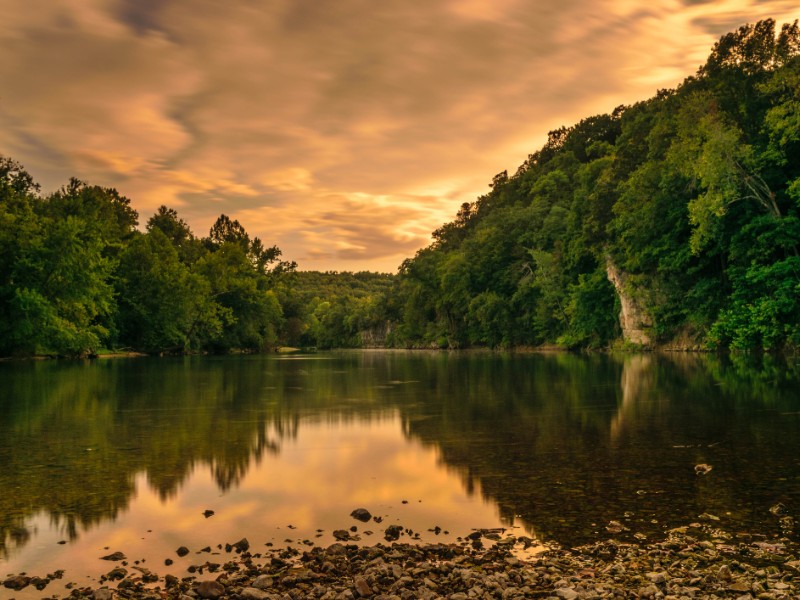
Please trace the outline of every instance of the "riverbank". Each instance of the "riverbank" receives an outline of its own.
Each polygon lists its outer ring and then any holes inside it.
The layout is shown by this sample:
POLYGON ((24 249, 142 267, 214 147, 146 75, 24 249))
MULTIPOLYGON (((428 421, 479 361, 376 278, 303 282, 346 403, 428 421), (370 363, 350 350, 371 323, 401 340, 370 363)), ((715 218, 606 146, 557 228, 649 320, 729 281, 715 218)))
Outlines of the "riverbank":
MULTIPOLYGON (((800 597, 800 545, 790 538, 772 538, 750 533, 729 534, 708 525, 694 524, 671 530, 661 541, 633 543, 609 539, 572 549, 536 546, 531 538, 511 536, 496 530, 475 530, 454 544, 381 543, 370 547, 346 542, 301 551, 295 548, 256 547, 247 540, 196 550, 177 548, 176 557, 193 555, 185 576, 157 575, 158 569, 143 560, 130 560, 120 551, 101 557, 114 564, 92 587, 67 584, 66 596, 75 599, 110 600, 117 598, 188 600, 192 599, 287 600, 318 598, 323 600, 390 599, 401 600, 447 598, 452 600, 538 598, 567 600, 621 598, 723 598, 776 600, 800 597)), ((49 583, 64 576, 58 571, 44 578, 21 574, 4 579, 5 595, 34 586, 44 594, 49 583)), ((171 565, 174 558, 165 558, 164 565, 171 565)), ((413 538, 413 532, 401 532, 413 538)))

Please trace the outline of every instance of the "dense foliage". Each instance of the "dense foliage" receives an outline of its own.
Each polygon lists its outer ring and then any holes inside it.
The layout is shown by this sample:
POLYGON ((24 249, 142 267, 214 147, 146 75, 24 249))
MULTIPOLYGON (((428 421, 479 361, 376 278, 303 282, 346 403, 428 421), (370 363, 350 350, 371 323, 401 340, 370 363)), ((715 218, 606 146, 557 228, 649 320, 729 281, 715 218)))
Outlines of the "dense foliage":
POLYGON ((357 273, 296 271, 284 279, 280 295, 284 311, 285 322, 283 342, 291 346, 328 348, 339 347, 360 347, 384 344, 387 330, 385 300, 394 277, 387 274, 364 272, 357 273))
POLYGON ((797 23, 784 25, 777 34, 773 20, 765 20, 721 37, 704 67, 674 90, 661 90, 652 99, 551 132, 545 146, 527 159, 511 177, 505 172, 495 176, 489 193, 461 207, 455 220, 434 232, 434 243, 403 264, 391 298, 393 315, 400 315, 392 339, 397 345, 431 345, 445 347, 557 344, 568 347, 600 347, 620 338, 619 299, 622 294, 644 307, 650 340, 658 344, 678 339, 711 347, 773 350, 800 345, 800 128, 800 31, 797 23), (611 265, 626 275, 624 289, 614 289, 607 275, 611 265))
POLYGON ((138 217, 127 199, 113 189, 91 186, 75 179, 53 194, 43 197, 32 177, 14 160, 0 157, 0 356, 43 353, 72 356, 91 354, 103 348, 127 348, 149 352, 263 350, 287 342, 316 346, 360 346, 359 330, 368 327, 380 288, 391 278, 385 275, 296 273, 296 264, 282 260, 278 247, 267 247, 257 238, 251 239, 240 223, 221 214, 205 238, 197 238, 175 211, 163 206, 146 222, 145 232, 137 231, 138 217))

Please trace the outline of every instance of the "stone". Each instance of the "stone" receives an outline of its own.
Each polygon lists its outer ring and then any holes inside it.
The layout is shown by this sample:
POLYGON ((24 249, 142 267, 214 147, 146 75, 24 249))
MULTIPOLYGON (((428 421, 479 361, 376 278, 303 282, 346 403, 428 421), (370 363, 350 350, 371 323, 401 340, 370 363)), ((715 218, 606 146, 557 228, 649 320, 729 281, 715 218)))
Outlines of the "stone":
POLYGON ((640 589, 638 593, 640 598, 655 598, 660 594, 660 590, 656 586, 651 584, 651 585, 640 589))
POLYGON ((790 586, 784 582, 780 581, 778 581, 772 585, 772 588, 776 590, 783 591, 784 591, 788 590, 790 586))
POLYGON ((225 589, 223 585, 217 581, 211 581, 207 580, 198 583, 194 591, 201 598, 214 600, 220 597, 225 593, 225 589))
POLYGON ((105 588, 101 588, 94 591, 92 595, 92 600, 113 600, 114 594, 111 589, 105 588))
POLYGON ((384 537, 387 541, 393 541, 398 540, 403 530, 402 526, 395 525, 391 525, 386 528, 385 532, 384 537))
POLYGON ((262 590, 268 589, 273 587, 273 577, 266 575, 260 575, 252 582, 252 587, 262 590))
POLYGON ((788 514, 788 510, 786 506, 779 502, 771 507, 769 510, 770 513, 776 516, 784 516, 788 514))
POLYGON ((270 596, 267 592, 253 587, 244 587, 239 593, 239 597, 243 600, 268 600, 270 596))
POLYGON ((555 595, 563 600, 576 600, 580 595, 577 591, 571 588, 566 587, 555 590, 555 595))
POLYGON ((113 561, 119 561, 124 560, 127 558, 126 557, 123 553, 118 551, 108 555, 101 557, 102 560, 113 561))
POLYGON ((183 557, 189 554, 189 550, 186 546, 181 546, 176 551, 176 553, 179 557, 183 557))
POLYGON ((208 518, 214 515, 215 513, 215 511, 208 509, 206 509, 203 513, 204 517, 207 518, 208 518))
POLYGON ((611 520, 606 527, 606 530, 610 533, 615 534, 620 533, 626 529, 620 522, 611 520))
POLYGON ((713 468, 710 464, 701 463, 694 466, 694 470, 696 475, 705 475, 709 473, 713 468))
POLYGON ((112 581, 124 579, 128 573, 127 569, 120 567, 116 567, 110 571, 106 574, 106 578, 112 581))
POLYGON ((354 586, 356 591, 360 597, 369 597, 373 595, 373 591, 372 590, 364 578, 360 577, 356 577, 354 581, 354 586))
POLYGON ((334 530, 333 535, 336 540, 342 541, 346 541, 350 539, 350 533, 346 530, 334 530))
POLYGON ((362 522, 368 522, 372 517, 371 513, 367 509, 363 508, 357 508, 352 511, 350 515, 353 518, 362 522))
POLYGON ((647 578, 654 584, 662 584, 666 583, 666 575, 662 572, 651 572, 646 574, 647 578))
POLYGON ((3 586, 9 589, 17 590, 18 591, 23 589, 28 586, 30 582, 30 578, 22 575, 18 575, 16 576, 12 576, 3 581, 3 586))

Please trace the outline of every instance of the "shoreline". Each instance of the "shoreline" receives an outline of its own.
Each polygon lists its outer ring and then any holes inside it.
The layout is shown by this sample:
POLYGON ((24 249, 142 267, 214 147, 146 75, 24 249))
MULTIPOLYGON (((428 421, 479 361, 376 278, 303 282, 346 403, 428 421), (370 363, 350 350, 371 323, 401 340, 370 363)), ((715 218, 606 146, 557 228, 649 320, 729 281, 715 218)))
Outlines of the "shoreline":
MULTIPOLYGON (((447 598, 451 600, 540 598, 564 600, 620 598, 660 598, 671 600, 690 598, 724 598, 774 600, 800 597, 800 542, 786 537, 770 538, 758 534, 725 532, 710 525, 695 523, 668 531, 662 541, 623 542, 612 538, 569 549, 556 546, 535 546, 536 542, 525 536, 517 537, 498 530, 475 530, 456 543, 418 545, 393 540, 387 529, 387 543, 363 546, 344 542, 302 551, 294 547, 278 548, 251 544, 247 539, 195 551, 185 576, 162 575, 144 566, 145 560, 130 560, 120 550, 101 558, 109 561, 109 570, 92 586, 66 583, 63 595, 48 595, 47 587, 55 580, 69 581, 63 572, 56 571, 45 577, 26 574, 7 576, 2 580, 5 595, 39 590, 39 598, 67 597, 77 600, 111 600, 118 598, 157 600, 229 599, 236 600, 297 600, 304 597, 325 600, 356 600, 363 597, 378 600, 402 600, 447 598)), ((184 557, 191 551, 182 547, 174 553, 184 557)), ((170 557, 163 564, 173 564, 170 557)))
POLYGON ((667 343, 644 346, 626 345, 620 344, 609 347, 588 349, 573 349, 552 344, 537 346, 500 346, 494 347, 476 346, 452 348, 448 347, 414 346, 384 346, 342 347, 322 349, 281 346, 267 350, 233 350, 219 354, 215 354, 204 351, 190 352, 157 352, 149 353, 135 350, 125 351, 106 351, 83 356, 64 356, 52 354, 37 354, 25 356, 12 356, 0 357, 0 362, 57 361, 78 361, 128 358, 206 356, 275 355, 305 355, 330 352, 347 352, 450 353, 481 354, 512 354, 525 355, 548 354, 599 355, 611 355, 634 356, 640 355, 663 356, 766 356, 785 359, 796 359, 800 354, 800 349, 788 348, 774 351, 754 353, 727 349, 715 350, 704 348, 699 345, 685 346, 667 343))

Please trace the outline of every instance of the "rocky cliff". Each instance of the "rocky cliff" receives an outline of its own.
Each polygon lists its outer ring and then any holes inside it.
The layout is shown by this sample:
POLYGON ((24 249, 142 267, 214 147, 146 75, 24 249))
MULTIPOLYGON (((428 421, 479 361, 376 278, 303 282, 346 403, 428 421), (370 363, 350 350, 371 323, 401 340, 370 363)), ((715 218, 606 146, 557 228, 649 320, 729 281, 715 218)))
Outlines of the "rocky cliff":
POLYGON ((606 256, 606 267, 608 279, 613 285, 620 301, 621 309, 619 317, 624 341, 643 346, 649 346, 653 343, 650 333, 653 324, 652 320, 634 294, 628 275, 616 266, 610 256, 606 256))

